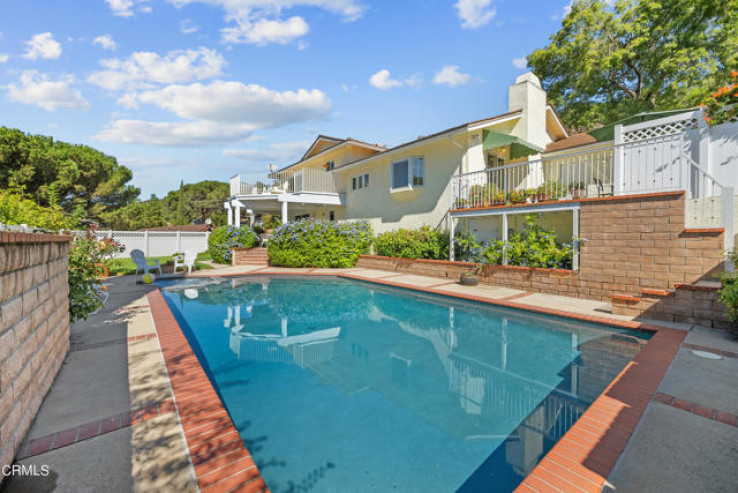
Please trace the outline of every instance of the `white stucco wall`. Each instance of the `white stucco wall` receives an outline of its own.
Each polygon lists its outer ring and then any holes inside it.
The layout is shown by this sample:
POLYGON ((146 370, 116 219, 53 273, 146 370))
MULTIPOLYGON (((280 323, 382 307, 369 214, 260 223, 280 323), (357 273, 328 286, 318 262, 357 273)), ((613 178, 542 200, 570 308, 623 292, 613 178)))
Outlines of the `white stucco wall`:
POLYGON ((413 229, 425 225, 435 228, 446 229, 446 216, 450 206, 452 176, 459 172, 464 150, 459 148, 445 137, 389 156, 377 157, 366 163, 352 167, 343 172, 347 184, 346 197, 346 207, 343 212, 343 219, 367 219, 376 233, 401 228, 413 229), (424 187, 417 187, 411 191, 394 192, 390 191, 391 163, 400 159, 415 156, 424 157, 424 187), (370 187, 356 190, 350 189, 351 178, 368 172, 370 176, 370 187))

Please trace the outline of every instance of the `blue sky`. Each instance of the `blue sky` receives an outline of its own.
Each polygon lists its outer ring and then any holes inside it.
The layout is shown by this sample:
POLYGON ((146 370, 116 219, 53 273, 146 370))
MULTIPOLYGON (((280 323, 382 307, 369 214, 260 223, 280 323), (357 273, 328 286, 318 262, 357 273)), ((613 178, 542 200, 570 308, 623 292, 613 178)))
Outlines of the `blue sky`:
POLYGON ((282 166, 296 160, 318 133, 364 140, 390 146, 467 121, 507 111, 507 87, 524 68, 519 59, 547 42, 549 35, 558 29, 569 0, 542 0, 96 0, 62 0, 5 0, 0 25, 0 124, 92 146, 115 156, 134 171, 134 184, 142 189, 143 199, 154 193, 161 195, 185 182, 213 179, 226 180, 235 173, 266 173, 268 162, 282 166))

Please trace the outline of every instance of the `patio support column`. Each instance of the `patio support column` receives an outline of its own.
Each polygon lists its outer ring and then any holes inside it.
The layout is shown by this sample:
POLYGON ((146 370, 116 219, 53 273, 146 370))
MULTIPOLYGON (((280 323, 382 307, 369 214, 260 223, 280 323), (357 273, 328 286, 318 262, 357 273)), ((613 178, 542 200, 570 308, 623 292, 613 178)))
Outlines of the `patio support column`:
POLYGON ((240 202, 236 201, 234 201, 234 227, 238 228, 241 224, 240 217, 240 212, 241 206, 240 202))
POLYGON ((228 226, 232 226, 233 224, 233 213, 232 208, 229 202, 225 202, 223 205, 226 210, 227 216, 227 222, 228 226))
POLYGON ((508 261, 507 258, 508 236, 509 236, 508 231, 508 217, 507 213, 502 213, 502 226, 503 256, 503 265, 507 265, 508 261))
POLYGON ((625 156, 623 143, 623 125, 616 125, 614 128, 614 141, 615 145, 614 152, 614 174, 613 178, 616 182, 614 188, 614 195, 620 195, 623 193, 623 189, 625 182, 625 167, 624 158, 625 156))
POLYGON ((575 271, 579 270, 579 251, 580 247, 579 228, 579 209, 573 209, 572 213, 573 217, 573 236, 572 240, 573 252, 573 258, 572 269, 575 271))
POLYGON ((289 222, 288 215, 288 203, 287 201, 283 201, 281 206, 282 222, 283 224, 287 224, 289 222))
POLYGON ((454 262, 455 258, 454 238, 455 232, 455 227, 454 220, 453 216, 449 215, 449 224, 450 222, 449 231, 450 240, 449 247, 449 260, 454 262))

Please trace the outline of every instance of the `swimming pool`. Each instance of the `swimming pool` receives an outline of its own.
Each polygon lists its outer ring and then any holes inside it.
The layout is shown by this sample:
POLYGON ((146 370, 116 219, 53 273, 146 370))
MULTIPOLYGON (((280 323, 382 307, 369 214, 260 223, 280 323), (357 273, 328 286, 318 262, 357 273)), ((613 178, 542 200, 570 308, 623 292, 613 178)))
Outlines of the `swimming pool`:
POLYGON ((512 491, 647 341, 648 333, 614 329, 401 289, 331 277, 253 276, 227 279, 197 279, 160 283, 163 294, 272 491, 512 491))

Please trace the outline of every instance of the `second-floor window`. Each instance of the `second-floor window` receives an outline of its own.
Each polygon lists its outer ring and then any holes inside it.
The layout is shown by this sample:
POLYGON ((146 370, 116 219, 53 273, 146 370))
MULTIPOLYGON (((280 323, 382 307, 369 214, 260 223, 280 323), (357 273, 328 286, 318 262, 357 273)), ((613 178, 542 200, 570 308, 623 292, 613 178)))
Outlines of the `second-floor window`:
POLYGON ((391 166, 391 189, 397 189, 418 187, 424 185, 424 161, 423 157, 409 157, 398 161, 393 162, 391 166))
POLYGON ((328 171, 335 169, 335 163, 334 161, 330 161, 324 164, 324 166, 325 170, 328 171))
POLYGON ((355 190, 369 187, 369 174, 365 172, 365 174, 357 176, 352 178, 352 190, 355 190))

